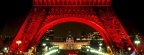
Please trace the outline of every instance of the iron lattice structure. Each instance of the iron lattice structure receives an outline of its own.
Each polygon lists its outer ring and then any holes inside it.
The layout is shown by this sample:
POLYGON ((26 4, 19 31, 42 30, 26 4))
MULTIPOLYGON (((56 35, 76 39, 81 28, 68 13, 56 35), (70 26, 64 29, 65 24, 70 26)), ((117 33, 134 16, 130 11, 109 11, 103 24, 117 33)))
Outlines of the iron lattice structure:
POLYGON ((18 49, 18 45, 16 43, 17 40, 21 40, 22 42, 19 47, 19 51, 26 51, 27 49, 28 48, 32 46, 36 46, 42 36, 46 30, 55 25, 64 22, 80 22, 88 25, 92 27, 96 30, 101 34, 104 41, 107 46, 111 46, 114 49, 127 49, 128 47, 132 47, 133 50, 135 50, 135 47, 129 38, 128 34, 127 33, 124 29, 122 25, 115 14, 111 6, 111 1, 113 0, 33 0, 33 6, 30 12, 20 29, 12 43, 10 47, 11 52, 12 51, 16 51, 18 49))

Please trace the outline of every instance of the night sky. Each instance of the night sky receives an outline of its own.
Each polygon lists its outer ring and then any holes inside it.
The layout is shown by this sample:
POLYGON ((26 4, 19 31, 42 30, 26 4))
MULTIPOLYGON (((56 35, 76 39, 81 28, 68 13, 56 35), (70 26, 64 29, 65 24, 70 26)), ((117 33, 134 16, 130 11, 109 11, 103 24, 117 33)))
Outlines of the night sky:
POLYGON ((80 37, 82 35, 86 36, 87 34, 93 32, 97 30, 95 30, 91 27, 87 25, 81 23, 75 22, 64 22, 66 23, 61 23, 57 25, 56 25, 53 27, 55 31, 53 32, 55 33, 54 36, 59 37, 66 37, 70 34, 74 37, 80 37), (69 34, 69 32, 70 32, 70 33, 69 34))
MULTIPOLYGON (((15 35, 22 24, 25 18, 27 17, 28 13, 30 10, 32 6, 32 1, 28 0, 7 0, 2 2, 4 3, 1 7, 1 9, 2 13, 1 11, 0 22, 0 35, 6 35, 13 36, 15 35)), ((120 21, 126 29, 127 28, 132 28, 128 26, 131 25, 136 27, 133 27, 137 29, 142 33, 144 33, 143 30, 144 32, 143 26, 144 24, 142 18, 143 20, 142 13, 142 3, 141 5, 140 1, 136 1, 122 0, 113 0, 112 5, 113 8, 120 21)), ((70 28, 71 33, 72 32, 78 31, 76 30, 72 30, 74 29, 68 27, 71 27, 75 28, 79 30, 79 26, 85 26, 85 30, 87 29, 91 29, 92 30, 91 28, 86 26, 86 25, 77 24, 73 23, 69 23, 65 24, 57 25, 57 30, 59 30, 66 25, 67 28, 65 29, 69 29, 66 31, 63 32, 68 33, 67 31, 69 31, 70 28), (77 27, 72 27, 74 26, 75 26, 77 27)), ((77 33, 72 35, 76 35, 75 36, 79 34, 80 33, 77 33)), ((81 30, 82 32, 84 29, 84 28, 81 30)), ((63 33, 62 31, 61 33, 63 33)), ((60 34, 59 32, 58 34, 60 34)))

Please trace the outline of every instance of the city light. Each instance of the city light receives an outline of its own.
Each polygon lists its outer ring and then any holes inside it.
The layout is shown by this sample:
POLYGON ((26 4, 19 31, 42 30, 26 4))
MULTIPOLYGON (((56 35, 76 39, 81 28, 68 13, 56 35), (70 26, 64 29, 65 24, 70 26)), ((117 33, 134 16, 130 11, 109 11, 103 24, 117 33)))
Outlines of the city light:
POLYGON ((42 46, 46 46, 46 43, 43 43, 42 46))
POLYGON ((136 52, 138 55, 138 46, 140 42, 139 40, 135 40, 134 42, 136 45, 137 52, 136 52))
POLYGON ((18 45, 22 43, 22 42, 23 41, 19 40, 15 42, 18 44, 18 45))
POLYGON ((98 44, 101 46, 102 46, 102 43, 98 44))
POLYGON ((46 38, 46 40, 49 40, 49 38, 46 38))
POLYGON ((21 45, 22 41, 21 40, 17 40, 16 42, 18 45, 17 54, 19 54, 20 43, 21 45))
POLYGON ((58 49, 54 49, 50 51, 45 54, 45 55, 49 55, 58 51, 58 49))
POLYGON ((8 50, 6 46, 4 49, 4 50, 8 50))
POLYGON ((131 49, 131 47, 128 47, 129 52, 131 49))
POLYGON ((100 54, 105 54, 105 53, 92 49, 89 51, 95 53, 100 54))
POLYGON ((6 47, 4 47, 4 51, 5 53, 8 52, 8 48, 6 47))
POLYGON ((109 46, 106 48, 111 48, 109 46))
POLYGON ((140 42, 141 41, 137 40, 133 42, 136 44, 139 44, 140 42))

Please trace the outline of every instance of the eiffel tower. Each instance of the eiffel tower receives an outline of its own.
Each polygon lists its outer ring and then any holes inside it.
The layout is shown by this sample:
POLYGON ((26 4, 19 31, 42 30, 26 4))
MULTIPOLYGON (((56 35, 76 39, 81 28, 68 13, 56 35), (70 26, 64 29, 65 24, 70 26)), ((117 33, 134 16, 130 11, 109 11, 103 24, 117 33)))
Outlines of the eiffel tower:
POLYGON ((135 47, 133 43, 131 41, 127 33, 120 22, 118 18, 113 10, 111 5, 112 1, 113 0, 31 0, 33 1, 33 5, 32 8, 20 29, 15 38, 10 46, 10 51, 17 51, 17 49, 19 49, 18 51, 26 52, 29 47, 31 47, 36 46, 44 33, 50 28, 57 24, 65 22, 79 22, 88 25, 92 27, 100 33, 105 42, 106 46, 110 46, 111 47, 113 51, 122 49, 126 49, 129 47, 131 47, 133 51, 135 51, 135 47), (23 42, 18 46, 16 43, 17 40, 21 40, 23 42))

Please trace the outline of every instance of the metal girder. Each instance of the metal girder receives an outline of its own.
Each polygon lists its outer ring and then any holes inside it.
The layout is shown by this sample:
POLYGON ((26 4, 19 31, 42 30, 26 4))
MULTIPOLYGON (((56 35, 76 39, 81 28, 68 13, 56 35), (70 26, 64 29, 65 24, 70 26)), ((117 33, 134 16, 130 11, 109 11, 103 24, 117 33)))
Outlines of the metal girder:
POLYGON ((36 6, 110 6, 111 4, 111 0, 33 0, 33 5, 36 6))
POLYGON ((78 22, 84 23, 88 25, 89 25, 97 30, 102 34, 102 38, 103 38, 106 45, 110 45, 111 46, 115 49, 127 49, 127 47, 132 47, 133 50, 135 50, 135 47, 129 38, 127 33, 124 29, 122 25, 115 14, 114 13, 111 7, 112 6, 101 6, 102 5, 110 5, 108 1, 112 1, 110 0, 92 0, 93 1, 94 1, 91 5, 90 1, 91 3, 91 0, 75 0, 69 1, 71 0, 33 0, 34 5, 31 10, 29 14, 23 24, 21 28, 13 41, 10 47, 11 52, 12 51, 16 51, 19 48, 19 51, 26 51, 29 47, 37 45, 40 39, 48 27, 46 26, 52 27, 50 26, 55 25, 59 23, 58 21, 56 23, 56 20, 67 21, 71 21, 67 19, 72 19, 73 21, 78 22), (21 40, 22 42, 20 46, 17 45, 16 42, 17 40, 21 40), (79 6, 78 3, 74 5, 74 2, 80 2, 79 6), (49 4, 48 1, 52 1, 49 3, 55 3, 53 4, 49 4), (68 18, 70 17, 76 17, 74 18, 68 18), (93 4, 96 2, 97 2, 97 4, 93 4), (48 25, 51 24, 52 22, 52 25, 48 25), (59 3, 56 2, 59 1, 59 3), (99 6, 96 5, 101 5, 99 6), (48 2, 45 2, 46 1, 48 2), (70 3, 72 4, 69 4, 70 3), (57 6, 58 5, 60 6, 57 6), (75 6, 76 5, 78 6, 75 6), (88 6, 85 6, 86 5, 88 6), (81 21, 82 20, 84 21, 81 21))

